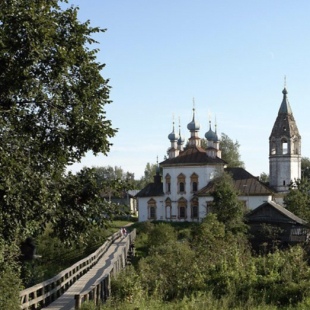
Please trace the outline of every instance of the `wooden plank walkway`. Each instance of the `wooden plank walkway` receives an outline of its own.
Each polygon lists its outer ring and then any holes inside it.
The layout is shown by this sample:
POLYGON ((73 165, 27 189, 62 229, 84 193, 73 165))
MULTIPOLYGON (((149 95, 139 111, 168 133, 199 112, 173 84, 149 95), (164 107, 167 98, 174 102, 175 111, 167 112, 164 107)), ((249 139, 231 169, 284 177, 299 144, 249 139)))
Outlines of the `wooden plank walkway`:
POLYGON ((109 273, 113 267, 113 264, 118 253, 123 250, 126 244, 126 237, 121 237, 121 239, 116 240, 109 248, 107 251, 94 267, 92 268, 84 275, 79 279, 62 295, 48 306, 41 309, 56 310, 75 310, 75 295, 80 293, 81 291, 86 290, 92 286, 96 281, 109 273))

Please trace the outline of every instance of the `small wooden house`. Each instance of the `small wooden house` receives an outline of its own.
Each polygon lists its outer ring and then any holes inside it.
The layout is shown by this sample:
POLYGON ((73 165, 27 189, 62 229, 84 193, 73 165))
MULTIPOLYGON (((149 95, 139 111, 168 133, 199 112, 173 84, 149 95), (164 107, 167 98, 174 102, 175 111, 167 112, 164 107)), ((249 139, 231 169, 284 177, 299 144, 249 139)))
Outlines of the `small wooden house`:
POLYGON ((285 246, 307 241, 310 231, 310 227, 307 222, 297 216, 282 206, 272 201, 267 201, 250 212, 246 216, 247 223, 250 227, 250 233, 252 236, 253 246, 256 247, 264 243, 281 246, 285 246))

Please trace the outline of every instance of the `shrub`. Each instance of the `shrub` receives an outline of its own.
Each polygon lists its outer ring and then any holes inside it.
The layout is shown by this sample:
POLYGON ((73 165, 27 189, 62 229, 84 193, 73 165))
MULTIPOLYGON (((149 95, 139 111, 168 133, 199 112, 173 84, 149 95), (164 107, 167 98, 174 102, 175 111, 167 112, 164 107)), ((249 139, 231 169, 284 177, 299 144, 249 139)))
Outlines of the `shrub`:
POLYGON ((0 309, 19 310, 20 308, 19 296, 19 292, 21 289, 21 282, 19 278, 19 270, 18 266, 16 262, 18 257, 18 249, 13 246, 9 246, 5 245, 1 239, 0 242, 0 302, 0 309))

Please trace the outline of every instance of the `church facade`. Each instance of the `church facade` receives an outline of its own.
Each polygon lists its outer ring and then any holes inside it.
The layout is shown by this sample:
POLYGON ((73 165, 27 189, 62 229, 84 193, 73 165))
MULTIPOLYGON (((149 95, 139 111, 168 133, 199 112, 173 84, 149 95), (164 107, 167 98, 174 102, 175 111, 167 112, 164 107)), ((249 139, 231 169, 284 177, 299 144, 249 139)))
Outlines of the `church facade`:
POLYGON ((301 160, 300 149, 300 136, 287 99, 287 92, 284 88, 283 93, 284 97, 270 137, 270 186, 265 185, 243 168, 227 168, 227 164, 221 157, 220 142, 217 132, 217 128, 213 131, 210 121, 208 130, 205 134, 206 144, 203 148, 199 135, 200 126, 195 117, 195 109, 193 109, 192 121, 187 125, 190 135, 186 147, 184 147, 185 140, 182 136, 180 129, 177 134, 173 123, 172 132, 167 136, 171 143, 168 152, 168 158, 159 164, 153 183, 149 184, 137 194, 139 221, 157 220, 170 221, 200 221, 210 212, 213 199, 211 195, 213 178, 224 171, 229 172, 232 176, 235 188, 239 194, 239 198, 247 209, 254 209, 267 201, 273 201, 275 192, 288 190, 288 184, 295 178, 300 177, 300 164, 301 160), (161 167, 163 175, 159 173, 161 167))

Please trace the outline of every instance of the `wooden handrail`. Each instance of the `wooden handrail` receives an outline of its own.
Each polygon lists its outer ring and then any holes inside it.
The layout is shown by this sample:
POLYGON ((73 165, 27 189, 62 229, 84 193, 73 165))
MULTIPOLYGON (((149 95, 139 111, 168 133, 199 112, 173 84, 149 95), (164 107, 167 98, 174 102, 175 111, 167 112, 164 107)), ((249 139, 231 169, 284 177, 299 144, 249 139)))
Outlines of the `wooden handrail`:
POLYGON ((31 309, 37 309, 41 304, 46 305, 50 303, 56 299, 61 295, 78 279, 87 272, 90 268, 96 264, 98 260, 102 257, 112 243, 117 239, 121 237, 121 233, 122 232, 118 231, 108 238, 106 242, 93 253, 76 263, 70 267, 62 271, 54 277, 48 280, 42 282, 29 288, 22 290, 19 295, 20 299, 21 309, 27 309, 31 307, 31 309))
POLYGON ((126 265, 127 258, 136 237, 136 229, 135 229, 127 235, 125 239, 126 241, 125 250, 122 248, 118 250, 113 259, 110 266, 106 269, 103 275, 97 279, 95 283, 89 288, 84 290, 78 294, 75 295, 75 309, 78 310, 82 307, 81 306, 84 301, 93 300, 96 306, 102 301, 106 301, 111 294, 111 278, 119 273, 126 265))

